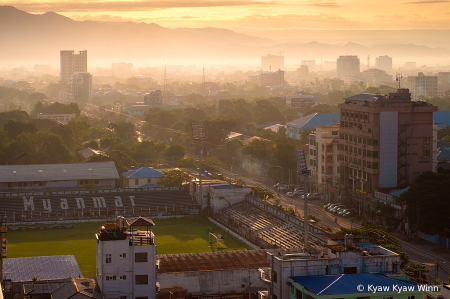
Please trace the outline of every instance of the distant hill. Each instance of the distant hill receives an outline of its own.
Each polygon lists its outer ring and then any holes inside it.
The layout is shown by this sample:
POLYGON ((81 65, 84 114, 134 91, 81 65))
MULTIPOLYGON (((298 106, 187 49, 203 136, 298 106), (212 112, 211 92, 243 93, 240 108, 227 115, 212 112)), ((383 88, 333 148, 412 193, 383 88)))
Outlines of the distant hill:
POLYGON ((282 42, 269 38, 252 36, 226 29, 212 28, 185 28, 169 29, 158 25, 132 22, 118 22, 76 21, 53 12, 48 12, 41 15, 33 15, 10 6, 0 6, 0 63, 15 61, 26 63, 39 63, 50 61, 59 64, 59 50, 88 50, 88 64, 107 64, 119 61, 126 61, 138 64, 143 62, 160 64, 164 60, 169 63, 182 62, 186 64, 206 62, 211 63, 245 62, 259 64, 261 55, 283 51, 288 63, 299 63, 303 59, 318 59, 322 54, 324 60, 334 60, 340 55, 357 55, 363 60, 368 56, 387 55, 408 60, 445 59, 450 61, 450 50, 443 48, 434 48, 409 44, 387 44, 368 47, 357 43, 336 44, 298 41, 282 42))

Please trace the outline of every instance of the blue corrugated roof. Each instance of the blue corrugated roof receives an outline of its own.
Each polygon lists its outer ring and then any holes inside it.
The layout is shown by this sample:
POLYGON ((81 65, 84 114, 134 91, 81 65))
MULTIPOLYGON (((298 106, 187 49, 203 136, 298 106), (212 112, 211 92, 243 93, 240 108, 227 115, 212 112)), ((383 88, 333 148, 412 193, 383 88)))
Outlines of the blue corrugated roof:
POLYGON ((433 113, 434 124, 439 128, 437 129, 441 129, 447 126, 450 126, 450 111, 438 111, 433 113))
POLYGON ((4 279, 10 279, 13 281, 32 281, 34 276, 39 280, 63 279, 73 277, 83 277, 74 255, 60 255, 58 256, 43 256, 19 258, 8 258, 3 260, 4 274, 4 279))
POLYGON ((406 287, 413 287, 414 291, 418 291, 417 284, 413 282, 400 280, 387 277, 379 273, 356 273, 354 274, 342 274, 336 275, 314 276, 309 276, 289 277, 294 281, 298 283, 317 295, 334 295, 341 294, 364 293, 369 293, 368 286, 371 285, 375 286, 388 287, 391 292, 395 291, 394 286, 395 285, 401 288, 406 287), (357 288, 358 285, 362 285, 365 289, 360 292, 357 288))
POLYGON ((406 187, 406 188, 399 190, 394 191, 388 194, 398 197, 403 193, 409 189, 411 187, 406 187))
POLYGON ((315 113, 298 119, 288 123, 286 123, 286 126, 299 128, 300 129, 315 129, 316 126, 324 126, 332 124, 340 120, 340 113, 315 113))
POLYGON ((160 177, 163 173, 150 167, 144 167, 140 168, 137 168, 124 173, 121 173, 121 175, 127 178, 151 178, 160 177))

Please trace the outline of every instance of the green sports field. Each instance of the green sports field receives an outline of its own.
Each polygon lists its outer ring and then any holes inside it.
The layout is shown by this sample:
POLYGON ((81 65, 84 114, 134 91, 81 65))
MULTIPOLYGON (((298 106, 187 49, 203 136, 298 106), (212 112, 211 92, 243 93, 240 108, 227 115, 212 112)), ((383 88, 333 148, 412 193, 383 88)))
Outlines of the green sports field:
MULTIPOLYGON (((95 238, 94 234, 98 232, 100 226, 106 222, 101 222, 79 223, 74 223, 74 228, 51 229, 19 230, 14 231, 9 230, 7 234, 8 242, 8 258, 56 255, 75 255, 84 277, 91 277, 95 276, 96 263, 95 258, 95 238)), ((152 229, 156 236, 157 254, 163 254, 206 252, 221 250, 243 250, 251 248, 227 233, 204 218, 192 217, 187 217, 183 218, 152 219, 155 225, 152 229), (209 227, 215 234, 219 233, 224 236, 224 246, 220 246, 218 250, 214 239, 214 246, 208 248, 208 244, 209 227)), ((44 225, 35 225, 39 227, 44 225)))

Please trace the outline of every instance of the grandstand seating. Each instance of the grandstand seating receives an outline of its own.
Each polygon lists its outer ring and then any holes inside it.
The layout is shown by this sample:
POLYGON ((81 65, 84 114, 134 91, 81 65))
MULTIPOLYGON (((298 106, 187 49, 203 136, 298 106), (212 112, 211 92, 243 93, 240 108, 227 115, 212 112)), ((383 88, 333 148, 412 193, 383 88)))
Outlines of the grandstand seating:
MULTIPOLYGON (((304 233, 302 228, 288 222, 275 217, 268 213, 254 206, 245 200, 236 204, 221 210, 215 215, 215 219, 221 223, 242 236, 254 244, 262 248, 299 248, 304 246, 304 233)), ((316 241, 310 239, 309 246, 315 247, 318 245, 316 241)))

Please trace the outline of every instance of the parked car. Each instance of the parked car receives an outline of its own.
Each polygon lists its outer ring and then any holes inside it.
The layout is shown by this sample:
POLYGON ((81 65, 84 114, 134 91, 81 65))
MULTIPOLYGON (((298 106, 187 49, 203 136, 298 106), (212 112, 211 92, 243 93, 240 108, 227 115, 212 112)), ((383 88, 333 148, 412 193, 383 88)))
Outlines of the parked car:
POLYGON ((352 211, 348 211, 344 213, 341 215, 344 217, 352 216, 354 213, 352 211))
POLYGON ((346 206, 342 205, 337 205, 328 210, 331 212, 333 212, 339 208, 343 208, 346 206))
POLYGON ((293 193, 296 195, 300 195, 299 196, 304 194, 304 190, 302 189, 297 189, 299 188, 295 189, 293 193))
POLYGON ((333 204, 331 203, 329 203, 325 205, 324 204, 323 208, 326 209, 331 205, 333 204))
POLYGON ((345 205, 344 207, 338 207, 336 208, 331 212, 336 213, 337 213, 341 210, 345 209, 345 205))
POLYGON ((337 203, 333 203, 335 204, 331 204, 327 206, 324 206, 324 209, 329 210, 334 207, 340 204, 337 203))
POLYGON ((294 197, 295 196, 294 192, 288 192, 287 191, 286 196, 290 197, 294 197))
POLYGON ((312 193, 308 194, 308 199, 316 200, 317 199, 321 199, 321 195, 318 193, 312 193))
POLYGON ((338 211, 337 212, 338 216, 339 215, 345 214, 344 213, 349 211, 349 209, 345 208, 346 209, 341 209, 338 211))

